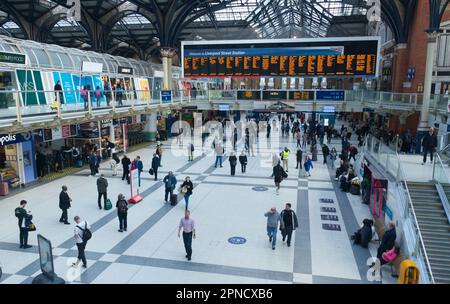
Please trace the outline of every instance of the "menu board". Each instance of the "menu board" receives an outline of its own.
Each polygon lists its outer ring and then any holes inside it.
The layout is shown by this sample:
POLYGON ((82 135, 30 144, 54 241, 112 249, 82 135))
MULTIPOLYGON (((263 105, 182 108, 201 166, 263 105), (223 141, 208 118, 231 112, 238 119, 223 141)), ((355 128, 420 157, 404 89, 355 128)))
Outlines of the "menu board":
POLYGON ((324 76, 331 77, 359 76, 368 77, 373 77, 377 75, 379 41, 379 37, 347 37, 344 41, 337 38, 329 38, 278 40, 274 39, 269 42, 255 40, 233 41, 203 41, 183 42, 183 67, 184 77, 211 77, 285 77, 289 76, 308 77, 324 76))

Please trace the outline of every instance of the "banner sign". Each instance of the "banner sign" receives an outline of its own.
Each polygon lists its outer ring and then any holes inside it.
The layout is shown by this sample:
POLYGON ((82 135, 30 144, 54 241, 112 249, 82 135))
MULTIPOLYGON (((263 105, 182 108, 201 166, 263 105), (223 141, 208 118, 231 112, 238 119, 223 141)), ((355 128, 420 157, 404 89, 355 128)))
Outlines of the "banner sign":
POLYGON ((332 100, 343 101, 345 96, 345 92, 343 91, 316 91, 316 99, 319 100, 332 100))
POLYGON ((0 62, 5 63, 20 64, 25 65, 26 63, 26 56, 25 54, 15 53, 4 52, 0 52, 0 62))
POLYGON ((0 134, 0 146, 4 146, 8 145, 13 144, 24 142, 30 140, 32 137, 32 133, 30 132, 26 133, 16 134, 0 134))

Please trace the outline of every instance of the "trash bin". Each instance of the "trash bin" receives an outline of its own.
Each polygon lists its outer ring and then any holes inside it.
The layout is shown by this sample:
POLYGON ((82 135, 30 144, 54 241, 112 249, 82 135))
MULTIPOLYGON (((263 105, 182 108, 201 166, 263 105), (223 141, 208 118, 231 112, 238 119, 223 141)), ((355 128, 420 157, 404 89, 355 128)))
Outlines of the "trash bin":
POLYGON ((405 260, 400 264, 400 268, 399 275, 397 282, 399 284, 419 284, 419 277, 420 273, 418 267, 412 260, 408 259, 406 260, 405 260))

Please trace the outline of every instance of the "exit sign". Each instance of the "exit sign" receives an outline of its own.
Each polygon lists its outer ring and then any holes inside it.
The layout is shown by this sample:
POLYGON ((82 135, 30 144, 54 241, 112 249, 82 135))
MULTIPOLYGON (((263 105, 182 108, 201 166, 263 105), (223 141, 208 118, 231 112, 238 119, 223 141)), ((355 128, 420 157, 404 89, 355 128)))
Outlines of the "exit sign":
POLYGON ((21 64, 24 65, 26 64, 26 55, 24 54, 16 53, 0 52, 0 62, 5 63, 21 64))

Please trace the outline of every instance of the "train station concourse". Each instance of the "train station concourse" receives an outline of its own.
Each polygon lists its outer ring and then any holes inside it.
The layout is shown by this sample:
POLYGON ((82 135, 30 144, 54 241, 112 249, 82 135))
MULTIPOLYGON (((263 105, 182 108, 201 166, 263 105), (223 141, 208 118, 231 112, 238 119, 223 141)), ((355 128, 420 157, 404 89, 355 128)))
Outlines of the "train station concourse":
MULTIPOLYGON (((450 0, 208 0, 204 1, 152 0, 1 0, 0 5, 0 288, 15 284, 158 284, 182 286, 179 298, 212 299, 221 295, 193 290, 196 285, 252 284, 260 286, 258 297, 272 298, 271 285, 326 284, 341 285, 450 284, 450 0)), ((247 298, 248 294, 229 289, 224 298, 247 298)))

